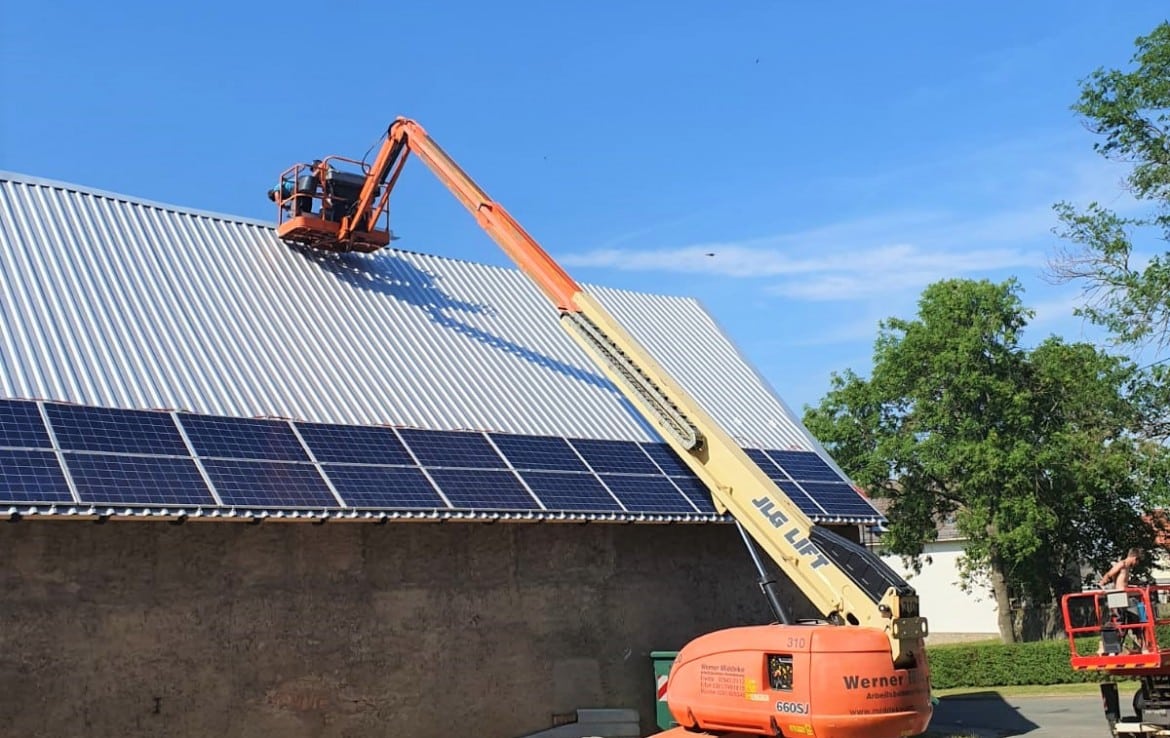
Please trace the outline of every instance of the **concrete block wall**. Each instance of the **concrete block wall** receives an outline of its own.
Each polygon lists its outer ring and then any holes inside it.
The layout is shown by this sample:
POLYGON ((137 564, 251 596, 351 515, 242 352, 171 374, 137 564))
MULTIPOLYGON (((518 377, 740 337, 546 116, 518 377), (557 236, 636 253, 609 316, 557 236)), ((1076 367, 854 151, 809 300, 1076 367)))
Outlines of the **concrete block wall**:
POLYGON ((644 735, 654 732, 653 679, 649 651, 677 649, 693 636, 717 628, 771 620, 736 529, 728 525, 488 524, 274 524, 119 522, 101 523, 62 520, 0 523, 0 728, 6 737, 347 738, 378 736, 510 738, 550 727, 556 718, 583 707, 631 707, 640 711, 644 735))

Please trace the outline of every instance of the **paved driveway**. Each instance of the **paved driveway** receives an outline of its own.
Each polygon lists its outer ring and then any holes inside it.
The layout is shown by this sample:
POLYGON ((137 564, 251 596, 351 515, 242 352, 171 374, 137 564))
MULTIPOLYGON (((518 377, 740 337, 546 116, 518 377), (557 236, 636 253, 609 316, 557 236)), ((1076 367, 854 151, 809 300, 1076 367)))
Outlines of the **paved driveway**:
MULTIPOLYGON (((1029 738, 1109 738, 1110 734, 1102 710, 1099 696, 1094 693, 1081 696, 1065 697, 1002 697, 990 695, 985 699, 943 699, 936 708, 930 729, 939 730, 952 727, 988 736, 1025 736, 1029 738)), ((1128 712, 1127 704, 1132 695, 1122 691, 1123 713, 1128 712)))

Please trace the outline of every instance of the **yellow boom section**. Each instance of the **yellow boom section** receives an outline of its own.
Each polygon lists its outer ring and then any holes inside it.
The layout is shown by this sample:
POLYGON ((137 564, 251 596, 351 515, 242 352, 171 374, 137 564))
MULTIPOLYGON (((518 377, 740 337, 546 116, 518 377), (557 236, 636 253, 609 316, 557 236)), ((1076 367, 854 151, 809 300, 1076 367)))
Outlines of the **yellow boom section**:
POLYGON ((717 511, 730 513, 820 610, 840 623, 881 629, 889 635, 895 662, 920 649, 926 632, 926 620, 918 616, 917 595, 900 593, 892 586, 875 601, 814 541, 815 525, 698 403, 593 297, 582 291, 572 297, 579 312, 562 312, 562 324, 644 417, 654 426, 711 492, 717 511))

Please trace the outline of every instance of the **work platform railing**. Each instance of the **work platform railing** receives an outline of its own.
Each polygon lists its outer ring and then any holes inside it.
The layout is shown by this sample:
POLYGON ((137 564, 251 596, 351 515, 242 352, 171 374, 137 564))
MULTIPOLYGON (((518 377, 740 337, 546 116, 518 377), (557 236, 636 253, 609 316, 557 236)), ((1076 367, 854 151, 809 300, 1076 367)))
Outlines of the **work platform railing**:
POLYGON ((1170 585, 1148 585, 1115 590, 1097 590, 1067 594, 1062 599, 1062 613, 1070 650, 1071 666, 1077 670, 1098 670, 1121 674, 1140 674, 1165 667, 1170 659, 1170 591, 1170 585))

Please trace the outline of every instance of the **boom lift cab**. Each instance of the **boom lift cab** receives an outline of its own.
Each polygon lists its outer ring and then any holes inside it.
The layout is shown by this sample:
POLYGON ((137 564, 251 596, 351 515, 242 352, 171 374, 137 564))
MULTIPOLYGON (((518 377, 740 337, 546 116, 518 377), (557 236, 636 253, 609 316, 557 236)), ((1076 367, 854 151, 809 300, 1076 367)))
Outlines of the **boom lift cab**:
POLYGON ((924 732, 933 712, 924 642, 928 629, 913 588, 869 550, 813 523, 735 441, 593 297, 585 292, 499 204, 495 202, 413 121, 400 117, 390 126, 375 161, 370 165, 336 156, 286 170, 268 196, 278 205, 278 236, 287 241, 331 251, 376 251, 391 240, 386 218, 388 198, 409 154, 421 159, 556 307, 562 326, 707 487, 717 512, 731 514, 760 576, 760 585, 778 622, 771 625, 733 628, 699 636, 680 650, 668 678, 668 706, 678 726, 658 735, 662 738, 713 736, 807 736, 813 738, 899 738, 924 732), (816 621, 793 623, 756 549, 758 544, 824 615, 816 621), (362 180, 337 173, 343 162, 362 180))

